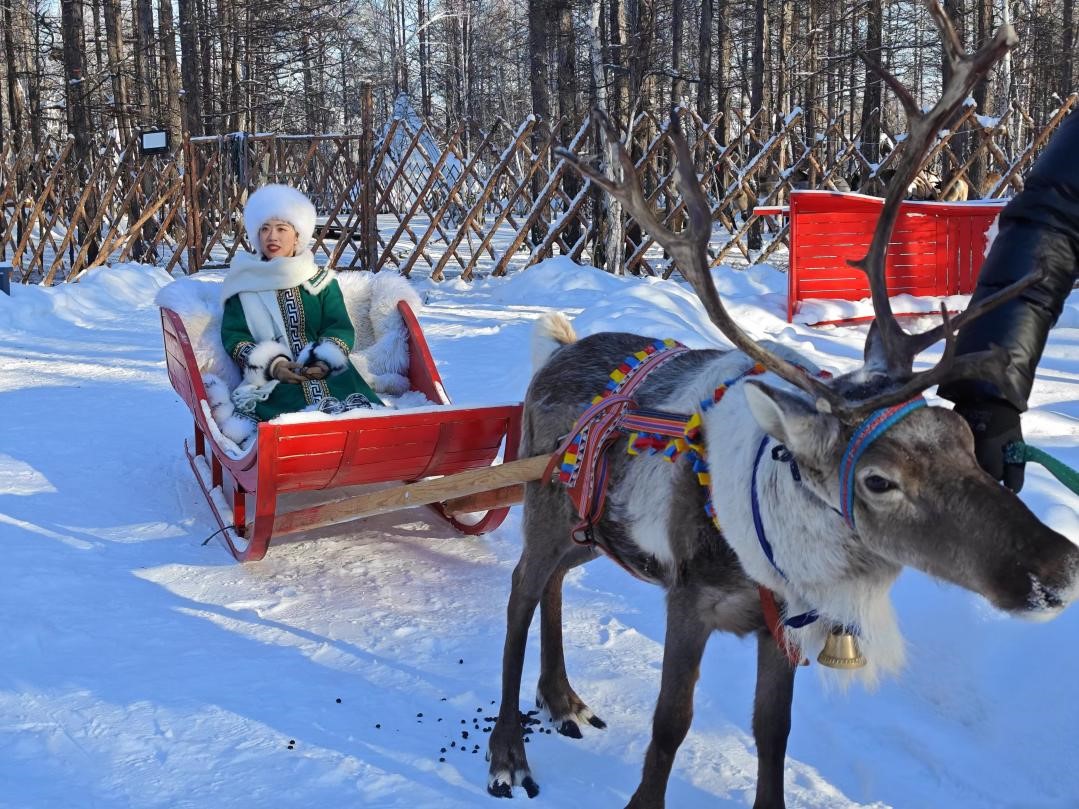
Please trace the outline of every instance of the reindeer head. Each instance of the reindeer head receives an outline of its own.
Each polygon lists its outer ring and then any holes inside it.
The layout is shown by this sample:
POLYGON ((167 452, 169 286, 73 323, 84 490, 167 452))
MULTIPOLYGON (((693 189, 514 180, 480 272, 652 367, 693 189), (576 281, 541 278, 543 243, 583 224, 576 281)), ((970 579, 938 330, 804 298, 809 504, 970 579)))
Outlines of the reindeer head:
MULTIPOLYGON (((1011 26, 1004 26, 973 55, 964 53, 949 19, 936 0, 929 3, 952 74, 934 108, 923 112, 906 88, 879 65, 870 63, 899 97, 908 117, 910 134, 886 193, 883 207, 867 256, 853 263, 868 275, 875 317, 866 339, 862 367, 828 382, 809 375, 783 357, 757 343, 734 322, 721 301, 711 277, 708 250, 713 217, 674 112, 670 122, 677 161, 677 183, 685 204, 686 227, 678 233, 666 226, 651 208, 625 148, 619 148, 620 179, 613 179, 567 152, 562 152, 579 170, 616 197, 665 249, 699 295, 712 321, 737 348, 796 388, 797 393, 753 381, 744 386, 750 410, 762 429, 790 449, 803 471, 805 484, 825 507, 841 506, 846 524, 830 524, 854 550, 850 555, 897 566, 909 565, 979 593, 1004 610, 1033 615, 1051 615, 1076 596, 1079 552, 1070 541, 1041 524, 1013 493, 1001 487, 976 465, 971 432, 963 419, 945 408, 916 408, 852 459, 850 446, 874 415, 911 401, 927 389, 949 379, 1000 375, 1010 360, 1000 349, 956 357, 955 332, 978 316, 1017 295, 1040 279, 1032 276, 979 302, 952 320, 941 305, 941 325, 916 335, 903 330, 891 310, 885 275, 885 254, 907 186, 917 174, 938 130, 954 115, 980 77, 1017 42, 1011 26), (925 370, 914 371, 915 357, 942 338, 945 346, 939 363, 925 370)), ((613 142, 619 135, 601 112, 595 113, 613 142)))

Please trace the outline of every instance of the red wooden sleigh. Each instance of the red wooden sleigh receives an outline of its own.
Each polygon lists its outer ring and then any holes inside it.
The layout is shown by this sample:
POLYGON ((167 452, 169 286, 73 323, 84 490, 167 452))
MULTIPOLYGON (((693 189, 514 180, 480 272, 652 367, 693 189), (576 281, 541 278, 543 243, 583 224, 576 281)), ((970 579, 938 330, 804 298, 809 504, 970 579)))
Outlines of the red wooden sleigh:
POLYGON ((414 314, 405 302, 397 304, 409 332, 410 386, 441 407, 371 413, 358 417, 294 423, 261 423, 251 446, 241 458, 231 457, 215 439, 216 425, 210 426, 204 386, 192 346, 180 315, 169 309, 161 310, 166 359, 170 381, 194 415, 194 437, 185 443, 188 459, 232 554, 241 561, 262 559, 273 537, 418 505, 430 505, 437 515, 465 534, 478 534, 495 529, 505 519, 509 505, 522 499, 524 481, 540 478, 547 457, 515 461, 520 433, 521 404, 459 408, 451 403, 414 314), (393 486, 286 512, 279 511, 279 495, 291 492, 326 490, 373 483, 397 483, 393 486), (492 466, 504 445, 504 463, 492 466))
MULTIPOLYGON (((787 321, 791 322, 803 301, 814 299, 860 300, 869 297, 869 287, 865 274, 848 263, 865 256, 884 202, 882 198, 858 194, 821 191, 792 191, 789 206, 760 206, 754 210, 761 215, 789 215, 790 223, 787 321)), ((985 200, 966 202, 903 201, 888 247, 886 270, 889 294, 938 297, 973 293, 986 248, 987 232, 1006 201, 1002 200, 985 200)), ((868 317, 822 322, 814 325, 872 320, 868 317)))

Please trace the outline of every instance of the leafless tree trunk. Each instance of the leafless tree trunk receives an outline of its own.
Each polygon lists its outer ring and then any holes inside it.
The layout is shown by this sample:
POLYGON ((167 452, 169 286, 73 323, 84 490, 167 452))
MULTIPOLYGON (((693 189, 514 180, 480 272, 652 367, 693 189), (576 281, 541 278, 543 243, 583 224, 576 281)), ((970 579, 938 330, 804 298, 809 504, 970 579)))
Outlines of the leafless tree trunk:
POLYGON ((419 69, 420 73, 421 99, 421 107, 423 115, 426 119, 430 119, 432 112, 431 96, 429 80, 430 64, 430 57, 429 36, 427 30, 429 15, 428 0, 417 0, 418 8, 417 22, 418 26, 419 69))
MULTIPOLYGON (((976 33, 974 41, 969 44, 974 48, 978 47, 992 36, 994 30, 993 21, 993 0, 976 0, 976 33)), ((970 178, 974 188, 980 189, 984 187, 986 172, 985 153, 979 150, 970 168, 970 178)), ((986 75, 973 88, 972 95, 979 111, 987 114, 986 103, 990 95, 989 79, 986 75)), ((965 140, 956 145, 957 158, 964 161, 976 145, 965 140)))
POLYGON ((712 105, 711 101, 712 87, 712 36, 713 14, 713 0, 701 0, 700 11, 698 50, 698 65, 699 80, 696 105, 697 111, 701 118, 706 121, 711 118, 712 105))
MULTIPOLYGON (((549 56, 552 44, 553 4, 540 0, 528 0, 530 83, 532 112, 538 119, 532 135, 533 153, 537 153, 546 131, 551 126, 552 110, 549 76, 549 56)), ((546 226, 541 217, 530 234, 533 244, 540 244, 546 232, 546 226)), ((542 181, 538 174, 533 176, 532 189, 533 198, 538 197, 542 186, 542 181)))
POLYGON ((642 106, 650 100, 646 92, 646 86, 649 69, 653 63, 656 33, 655 29, 656 15, 655 0, 629 0, 631 13, 629 20, 630 36, 630 56, 629 61, 631 98, 638 100, 642 106))
POLYGON ((390 28, 388 40, 389 50, 389 60, 391 68, 392 84, 392 94, 395 99, 403 91, 404 87, 402 82, 403 76, 402 63, 405 57, 401 52, 399 30, 399 16, 397 8, 398 0, 388 0, 387 10, 390 23, 390 28))
POLYGON ((92 129, 86 72, 83 8, 82 0, 61 0, 61 17, 68 128, 75 141, 75 151, 80 159, 88 160, 91 153, 92 129))
POLYGON ((105 60, 102 45, 102 13, 101 8, 102 0, 91 0, 90 4, 92 20, 92 27, 95 59, 94 64, 94 75, 101 75, 105 70, 105 60))
POLYGON ((728 142, 731 78, 732 40, 730 26, 730 0, 716 0, 717 47, 717 62, 715 71, 717 94, 717 112, 721 114, 716 135, 719 143, 724 144, 728 142))
MULTIPOLYGON (((965 17, 964 0, 941 0, 941 4, 947 14, 951 20, 961 40, 964 40, 964 31, 965 17)), ((941 57, 941 64, 942 82, 947 83, 951 75, 951 68, 950 63, 946 55, 942 52, 941 57)))
POLYGON ((1075 33, 1074 0, 1063 0, 1062 19, 1062 60, 1060 86, 1062 95, 1078 90, 1074 81, 1077 43, 1075 33))
MULTIPOLYGON (((578 88, 575 71, 576 59, 575 36, 573 21, 572 5, 569 0, 558 0, 556 8, 558 25, 557 42, 557 87, 559 107, 559 115, 563 122, 560 134, 560 141, 565 145, 571 141, 576 132, 580 122, 580 113, 577 107, 578 88)), ((571 201, 576 197, 581 187, 581 180, 577 172, 569 171, 563 174, 562 183, 563 191, 571 201)), ((577 219, 571 221, 565 232, 568 245, 574 244, 580 236, 580 229, 577 219)))
MULTIPOLYGON (((860 127, 864 134, 863 139, 869 150, 871 160, 876 161, 880 159, 879 151, 881 118, 883 117, 881 80, 878 74, 867 66, 864 73, 865 89, 863 95, 861 122, 860 127)), ((883 15, 882 0, 869 0, 867 6, 865 51, 869 59, 879 63, 882 59, 882 39, 883 15)))
POLYGON ((213 62, 214 39, 209 36, 209 0, 188 0, 197 4, 198 36, 202 36, 206 33, 205 39, 200 39, 200 77, 202 82, 201 101, 201 129, 207 133, 215 131, 216 110, 219 105, 215 104, 213 62))
MULTIPOLYGON (((624 270, 624 255, 625 237, 621 205, 617 198, 607 194, 596 186, 593 201, 595 221, 599 224, 595 252, 595 263, 613 274, 622 274, 624 270)), ((607 82, 603 67, 603 52, 600 40, 602 13, 602 0, 592 0, 592 10, 589 42, 596 106, 606 110, 608 103, 607 82)), ((603 161, 608 171, 618 171, 617 145, 605 140, 602 127, 596 126, 592 132, 598 150, 602 142, 603 161)))
POLYGON ((529 28, 529 61, 531 70, 530 81, 532 108, 533 113, 549 125, 552 109, 549 82, 549 56, 552 36, 551 31, 552 17, 550 4, 544 0, 529 0, 528 8, 529 28))
POLYGON ((18 33, 27 34, 16 13, 15 0, 5 0, 3 11, 3 32, 8 110, 8 117, 12 139, 12 144, 16 151, 21 151, 24 142, 25 120, 25 106, 24 95, 19 80, 22 57, 21 51, 25 47, 21 38, 17 39, 18 33))
POLYGON ((137 111, 136 128, 145 128, 151 125, 157 109, 155 101, 152 55, 153 29, 152 8, 150 0, 132 0, 132 24, 134 37, 133 54, 135 92, 137 111))
MULTIPOLYGON (((73 152, 79 162, 80 179, 85 183, 88 179, 90 163, 92 156, 92 122, 90 113, 86 72, 83 8, 81 0, 61 0, 61 21, 68 129, 75 141, 73 152)), ((91 260, 97 256, 97 236, 87 232, 80 226, 79 242, 84 244, 86 239, 92 239, 90 251, 91 260)), ((92 217, 97 208, 95 200, 88 198, 85 210, 87 217, 92 217)))
POLYGON ((314 73, 312 65, 312 50, 310 32, 304 28, 300 36, 302 84, 303 88, 303 106, 305 113, 305 132, 312 133, 317 132, 315 97, 314 73))
POLYGON ((750 112, 751 116, 769 105, 770 101, 767 95, 767 85, 765 71, 766 48, 769 37, 767 11, 767 5, 765 0, 754 0, 754 26, 752 50, 750 112))
POLYGON ((789 111, 793 106, 790 95, 791 86, 787 78, 792 71, 791 54, 791 14, 793 10, 793 5, 785 2, 780 4, 779 17, 779 29, 777 33, 775 68, 772 72, 776 78, 774 115, 778 117, 789 111))
POLYGON ((630 111, 630 86, 629 71, 630 49, 629 17, 626 4, 634 0, 608 0, 609 16, 610 61, 614 70, 614 98, 611 105, 614 118, 620 127, 628 127, 630 111))
POLYGON ((804 122, 806 141, 811 143, 815 135, 818 86, 818 72, 820 68, 819 53, 822 32, 818 28, 820 23, 819 12, 819 0, 808 0, 805 7, 806 14, 807 40, 805 99, 803 104, 805 117, 804 122))
POLYGON ((121 11, 119 0, 104 0, 104 20, 106 31, 107 55, 113 101, 114 118, 121 142, 126 144, 132 136, 132 130, 130 122, 130 101, 124 67, 124 50, 121 11))
MULTIPOLYGON (((229 111, 228 120, 228 130, 234 132, 247 130, 247 121, 243 108, 243 75, 242 68, 247 40, 242 34, 240 15, 240 0, 234 0, 230 3, 231 7, 230 19, 232 28, 231 32, 228 63, 222 67, 228 72, 228 85, 227 106, 229 111)), ((171 2, 171 0, 160 0, 160 2, 171 2)))
POLYGON ((165 120, 166 127, 170 133, 173 143, 178 143, 181 135, 180 90, 180 78, 177 61, 176 42, 171 0, 159 0, 158 11, 160 36, 162 44, 164 90, 166 115, 165 120))
POLYGON ((203 134, 202 110, 202 81, 200 65, 201 56, 199 44, 196 0, 178 0, 180 25, 181 71, 184 126, 191 135, 196 136, 203 134))
MULTIPOLYGON (((754 28, 750 74, 751 80, 750 112, 751 116, 769 105, 765 75, 766 46, 769 38, 766 0, 754 0, 754 28)), ((749 230, 747 241, 751 249, 759 250, 762 246, 762 235, 758 219, 749 230)), ((767 136, 767 131, 759 131, 752 148, 755 153, 767 136)), ((761 126, 765 127, 770 120, 767 116, 763 116, 761 126)))
POLYGON ((685 81, 682 75, 683 69, 683 46, 684 16, 684 0, 671 0, 672 6, 672 58, 671 62, 673 75, 671 85, 671 105, 680 104, 685 93, 685 81))

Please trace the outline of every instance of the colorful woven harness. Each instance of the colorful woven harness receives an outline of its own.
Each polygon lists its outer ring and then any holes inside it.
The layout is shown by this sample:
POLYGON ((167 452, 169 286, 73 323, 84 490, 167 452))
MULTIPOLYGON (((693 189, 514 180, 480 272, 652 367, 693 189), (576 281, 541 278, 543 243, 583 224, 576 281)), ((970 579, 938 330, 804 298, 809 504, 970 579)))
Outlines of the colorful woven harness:
POLYGON ((604 512, 608 479, 607 448, 623 434, 622 419, 633 404, 632 394, 651 372, 690 349, 672 340, 655 341, 625 359, 611 374, 606 387, 578 419, 570 433, 553 456, 544 477, 548 479, 558 464, 560 481, 566 485, 570 497, 577 509, 580 519, 571 532, 574 540, 583 544, 595 544, 592 528, 604 512))
POLYGON ((553 457, 546 477, 558 466, 559 476, 578 512, 579 520, 570 533, 574 541, 598 548, 632 574, 640 578, 640 574, 611 548, 597 544, 593 529, 604 512, 608 477, 607 449, 622 436, 628 436, 627 452, 632 455, 659 454, 670 463, 685 455, 706 495, 705 512, 719 529, 719 523, 711 497, 709 472, 701 437, 702 414, 721 400, 728 389, 747 376, 764 373, 763 366, 755 365, 718 385, 711 398, 701 401, 697 412, 687 415, 634 407, 632 394, 651 372, 688 349, 672 340, 656 342, 628 357, 612 373, 605 389, 579 418, 553 457))

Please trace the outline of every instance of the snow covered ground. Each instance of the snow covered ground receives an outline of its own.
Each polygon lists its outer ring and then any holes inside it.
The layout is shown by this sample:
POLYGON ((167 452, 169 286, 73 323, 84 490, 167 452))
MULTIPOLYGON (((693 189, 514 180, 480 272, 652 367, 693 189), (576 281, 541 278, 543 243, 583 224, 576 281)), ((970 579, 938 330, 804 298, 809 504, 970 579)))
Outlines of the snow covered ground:
MULTIPOLYGON (((261 562, 238 566, 211 535, 215 526, 182 454, 191 419, 166 378, 154 293, 170 279, 159 269, 131 265, 95 271, 78 284, 49 289, 19 286, 0 300, 0 746, 0 809, 145 807, 505 807, 486 795, 485 735, 498 700, 505 599, 520 543, 519 509, 492 536, 459 538, 419 509, 283 540, 261 562)), ((869 806, 902 809, 1073 809, 1079 805, 1079 768, 1074 765, 1079 706, 1072 690, 1079 670, 1079 612, 1074 608, 1049 624, 1029 624, 1003 617, 972 595, 908 570, 893 591, 911 661, 903 674, 870 694, 856 687, 844 695, 823 687, 816 665, 799 673, 787 770, 787 803, 793 809, 869 806)), ((691 293, 678 283, 622 279, 555 260, 505 279, 418 285, 428 304, 421 319, 450 394, 462 403, 519 400, 530 376, 528 342, 532 321, 551 306, 571 313, 578 331, 632 330, 703 346, 722 342, 691 293)), ((662 594, 602 560, 570 574, 565 590, 568 669, 576 689, 610 725, 577 741, 547 733, 533 734, 527 751, 542 794, 531 802, 519 790, 513 805, 621 807, 637 782, 658 687, 664 622, 662 594)), ((705 656, 692 731, 680 752, 668 794, 669 807, 743 807, 751 804, 756 767, 750 720, 755 644, 716 635, 705 656)), ((865 328, 816 329, 783 322, 785 276, 760 266, 747 272, 719 271, 721 290, 751 334, 781 340, 834 370, 849 368, 859 357, 865 328)), ((1027 439, 1079 467, 1079 307, 1073 299, 1050 341, 1025 426, 1027 439)), ((1045 522, 1079 539, 1079 500, 1038 469, 1030 469, 1023 497, 1045 522)), ((531 693, 538 668, 538 638, 530 644, 523 692, 531 693)))

